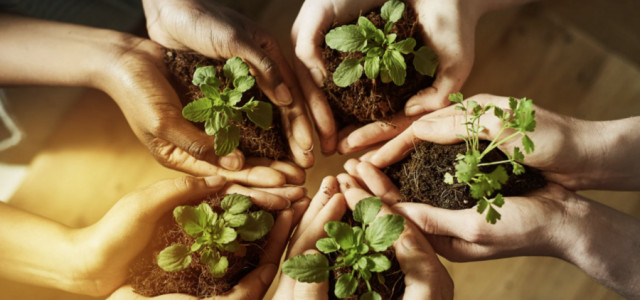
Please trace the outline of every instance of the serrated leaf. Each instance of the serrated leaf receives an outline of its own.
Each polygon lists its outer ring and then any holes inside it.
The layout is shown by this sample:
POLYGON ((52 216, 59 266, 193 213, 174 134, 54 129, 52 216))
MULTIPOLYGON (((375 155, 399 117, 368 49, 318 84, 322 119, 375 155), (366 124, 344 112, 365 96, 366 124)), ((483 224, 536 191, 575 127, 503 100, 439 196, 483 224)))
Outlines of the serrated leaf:
POLYGON ((376 26, 369 20, 365 17, 360 16, 358 20, 358 24, 364 31, 365 35, 367 38, 372 37, 376 34, 376 30, 377 30, 376 26))
POLYGON ((532 140, 526 135, 525 134, 522 138, 522 143, 524 147, 526 153, 528 154, 532 153, 535 149, 535 146, 532 140))
POLYGON ((216 257, 210 260, 208 264, 209 264, 209 270, 211 274, 214 278, 220 278, 224 277, 227 267, 228 269, 229 264, 228 260, 226 256, 222 256, 218 258, 216 257))
MULTIPOLYGON (((232 106, 234 106, 239 103, 242 99, 242 92, 235 90, 231 90, 233 91, 229 91, 227 95, 228 97, 228 104, 232 106)), ((242 77, 240 78, 244 78, 246 77, 242 77)))
POLYGON ((367 56, 365 60, 364 68, 366 76, 370 79, 374 79, 378 77, 380 70, 380 57, 376 56, 367 56))
POLYGON ((480 199, 484 197, 485 195, 489 195, 491 190, 491 186, 486 176, 482 176, 481 175, 480 180, 470 183, 469 182, 471 196, 476 199, 480 199))
POLYGON ((214 135, 221 129, 227 126, 229 122, 229 118, 224 114, 215 112, 217 113, 214 113, 212 118, 211 118, 205 122, 205 132, 209 135, 213 136, 214 135))
POLYGON ((188 104, 184 107, 182 113, 183 117, 193 122, 204 122, 211 118, 212 113, 213 103, 210 99, 206 98, 201 98, 188 104))
POLYGON ((200 89, 205 96, 206 97, 210 99, 217 99, 221 97, 220 92, 219 94, 218 88, 204 84, 200 86, 200 89))
POLYGON ((424 46, 420 48, 414 54, 414 58, 413 63, 415 68, 420 74, 429 76, 433 78, 439 63, 439 59, 437 54, 431 49, 425 46, 424 46))
POLYGON ((402 16, 406 5, 402 2, 397 0, 390 0, 383 5, 381 9, 381 17, 385 20, 392 22, 397 22, 402 16))
POLYGON ((165 271, 170 272, 174 272, 181 271, 185 269, 190 265, 191 261, 190 251, 188 247, 184 245, 180 244, 176 244, 168 247, 163 250, 158 254, 157 258, 158 266, 162 268, 165 271))
POLYGON ((223 113, 229 118, 234 121, 238 123, 240 123, 243 121, 241 112, 229 106, 224 106, 223 109, 223 113))
POLYGON ((399 42, 394 45, 395 49, 396 49, 403 54, 407 54, 412 53, 416 45, 416 40, 412 38, 408 38, 404 40, 399 42))
POLYGON ((186 233, 195 238, 199 237, 206 229, 211 223, 209 221, 209 216, 205 213, 194 207, 190 206, 179 206, 174 209, 173 214, 176 221, 186 233))
POLYGON ((326 44, 331 48, 343 52, 357 52, 362 50, 366 45, 367 39, 362 30, 358 26, 354 25, 345 25, 334 29, 327 33, 325 37, 326 44))
POLYGON ((381 198, 377 197, 369 197, 359 201, 356 205, 353 214, 354 220, 358 222, 362 223, 366 225, 374 221, 377 215, 382 207, 382 202, 381 198))
POLYGON ((497 220, 500 220, 501 218, 501 214, 491 206, 489 206, 488 209, 486 217, 486 221, 489 223, 494 224, 496 224, 497 220))
POLYGON ((520 175, 524 173, 525 173, 525 168, 520 164, 516 162, 512 162, 513 172, 516 175, 520 175))
POLYGON ((444 182, 451 185, 452 184, 454 184, 454 180, 453 176, 449 173, 445 173, 444 180, 444 182))
POLYGON ((273 109, 271 104, 263 101, 253 101, 258 103, 254 105, 254 106, 248 109, 242 108, 241 110, 245 112, 250 120, 255 124, 264 130, 269 130, 272 124, 273 120, 273 113, 272 109, 273 109))
POLYGON ((494 115, 499 118, 499 119, 504 121, 503 114, 504 116, 504 113, 502 109, 498 107, 495 107, 494 110, 494 115))
POLYGON ((217 73, 214 66, 208 66, 202 67, 200 66, 196 68, 194 73, 192 83, 197 86, 204 84, 210 85, 216 87, 220 87, 220 82, 216 75, 217 73))
POLYGON ((229 81, 234 82, 235 79, 243 76, 247 76, 249 73, 249 67, 240 57, 234 57, 228 60, 227 60, 223 69, 224 75, 229 81))
POLYGON ((469 151, 465 154, 463 159, 459 160, 455 167, 456 171, 455 176, 459 182, 466 183, 470 181, 479 171, 478 166, 478 158, 480 154, 475 150, 469 151))
POLYGON ((497 206, 498 207, 502 207, 504 205, 505 201, 502 195, 501 194, 497 194, 493 201, 492 200, 492 204, 497 206))
POLYGON ((219 244, 225 244, 229 243, 237 238, 237 234, 235 230, 231 228, 227 227, 222 227, 220 230, 214 233, 213 241, 219 244))
POLYGON ((335 287, 335 294, 338 298, 342 299, 346 298, 351 295, 355 292, 358 285, 358 280, 350 273, 346 273, 341 276, 337 281, 335 287))
POLYGON ((288 259, 283 263, 282 268, 283 273, 296 280, 301 282, 312 283, 310 282, 320 283, 326 281, 328 281, 331 268, 328 259, 322 254, 301 254, 288 259))
POLYGON ((477 203, 477 212, 481 214, 484 212, 489 205, 489 202, 483 199, 479 199, 477 203))
POLYGON ((383 61, 387 69, 391 78, 396 85, 400 86, 404 83, 406 76, 406 64, 402 55, 398 51, 392 50, 387 50, 383 56, 383 61))
POLYGON ((513 159, 517 161, 524 162, 525 156, 524 158, 524 154, 520 151, 519 147, 514 147, 513 159))
POLYGON ((354 83, 361 77, 363 72, 363 68, 358 59, 352 58, 346 58, 338 67, 335 71, 333 75, 333 80, 336 85, 340 87, 346 87, 354 83))
POLYGON ((217 133, 215 139, 215 151, 218 156, 225 156, 231 153, 238 147, 239 143, 240 132, 238 127, 234 125, 231 125, 227 127, 220 129, 217 133))
POLYGON ((239 250, 240 245, 238 240, 234 240, 230 242, 225 244, 216 244, 217 248, 222 251, 231 252, 235 252, 239 250))
MULTIPOLYGON (((452 102, 462 104, 464 98, 462 93, 458 92, 459 93, 449 94, 448 99, 452 102)), ((461 106, 457 106, 455 107, 459 107, 461 106)), ((463 109, 464 111, 464 108, 463 109)))
POLYGON ((320 251, 326 254, 331 253, 332 253, 339 250, 340 248, 339 244, 332 238, 322 238, 316 242, 316 248, 320 251))
POLYGON ((231 227, 239 227, 245 224, 247 220, 248 219, 247 214, 243 213, 234 214, 227 212, 223 213, 223 218, 228 226, 231 227))
POLYGON ((258 211, 256 212, 252 212, 248 214, 247 222, 242 226, 237 228, 237 232, 243 240, 251 242, 259 239, 266 235, 270 231, 273 226, 274 222, 273 216, 269 213, 265 211, 258 211))
POLYGON ((509 97, 509 106, 511 110, 515 112, 517 109, 518 101, 513 97, 509 97))
POLYGON ((246 76, 240 76, 235 78, 233 82, 236 91, 240 92, 244 92, 252 88, 255 83, 255 79, 253 76, 249 75, 244 75, 246 76))
POLYGON ((382 252, 392 245, 402 232, 404 230, 405 220, 401 215, 386 215, 378 218, 370 224, 370 226, 366 228, 365 234, 365 238, 372 249, 377 252, 382 252))
POLYGON ((334 221, 330 221, 325 224, 324 228, 328 235, 332 238, 339 244, 341 248, 347 250, 355 247, 356 243, 355 236, 350 225, 342 222, 334 221))
POLYGON ((486 174, 489 183, 492 189, 494 189, 488 194, 492 194, 493 190, 497 190, 501 188, 502 184, 506 183, 508 179, 508 175, 504 167, 500 165, 495 168, 491 173, 486 174))
POLYGON ((391 263, 389 259, 384 255, 380 253, 374 253, 374 254, 367 256, 367 259, 371 261, 373 265, 368 269, 372 272, 382 272, 387 270, 391 268, 391 263))
POLYGON ((222 199, 221 204, 222 209, 232 214, 237 214, 245 212, 250 208, 253 204, 250 197, 245 195, 237 194, 232 194, 225 196, 223 200, 222 199))
POLYGON ((369 291, 361 296, 360 299, 361 300, 382 300, 382 299, 381 295, 374 291, 369 291))

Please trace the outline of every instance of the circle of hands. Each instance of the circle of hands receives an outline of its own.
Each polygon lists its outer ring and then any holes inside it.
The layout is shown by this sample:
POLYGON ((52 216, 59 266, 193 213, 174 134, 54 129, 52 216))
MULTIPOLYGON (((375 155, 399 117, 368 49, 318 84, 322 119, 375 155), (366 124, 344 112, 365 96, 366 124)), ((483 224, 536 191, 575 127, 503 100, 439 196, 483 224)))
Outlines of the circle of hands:
MULTIPOLYGON (((175 207, 217 192, 246 194, 263 209, 280 211, 258 266, 227 293, 214 299, 261 299, 277 275, 282 255, 288 258, 301 254, 317 253, 315 242, 326 235, 324 223, 338 220, 361 199, 372 196, 380 197, 384 203, 379 215, 400 214, 406 218, 408 224, 393 246, 403 273, 406 287, 403 299, 452 299, 454 283, 436 254, 456 263, 520 256, 552 256, 571 262, 607 286, 631 298, 640 284, 640 279, 622 279, 614 274, 616 265, 610 265, 606 272, 576 253, 588 251, 591 258, 613 256, 613 250, 599 245, 615 242, 613 232, 623 239, 636 240, 640 232, 638 220, 578 195, 575 191, 589 189, 637 190, 637 179, 627 173, 629 162, 619 158, 625 153, 623 136, 608 136, 610 130, 621 132, 638 125, 639 121, 588 122, 556 114, 535 106, 538 127, 529 137, 536 143, 536 151, 527 156, 527 165, 541 170, 549 183, 546 187, 523 196, 506 198, 502 209, 503 219, 495 225, 489 224, 472 209, 448 210, 421 204, 396 202, 402 197, 398 189, 381 170, 409 155, 416 141, 422 140, 442 144, 454 144, 462 141, 456 134, 466 137, 462 112, 449 105, 448 95, 459 91, 473 66, 475 25, 483 13, 504 7, 503 1, 489 1, 482 5, 464 5, 459 1, 408 0, 418 13, 418 21, 424 30, 426 44, 438 54, 440 60, 434 85, 416 94, 392 121, 394 128, 377 122, 358 128, 348 127, 338 132, 331 109, 321 88, 328 75, 322 56, 324 35, 334 23, 345 24, 364 11, 381 6, 385 0, 306 0, 290 32, 295 52, 291 69, 274 37, 243 16, 215 2, 200 0, 144 0, 149 40, 127 37, 120 40, 107 68, 111 78, 96 85, 117 101, 137 136, 162 165, 197 176, 164 181, 126 196, 114 206, 104 218, 90 227, 71 231, 66 237, 78 245, 71 252, 83 258, 65 268, 69 278, 62 287, 67 290, 90 295, 112 294, 110 299, 144 299, 125 284, 128 267, 149 241, 160 217, 175 207), (215 59, 241 57, 248 65, 259 86, 281 111, 283 128, 291 149, 293 162, 272 161, 267 159, 247 158, 238 150, 225 157, 216 156, 211 138, 182 117, 182 104, 166 77, 168 73, 163 63, 164 47, 182 50, 193 50, 215 59), (346 173, 324 179, 318 193, 310 200, 303 189, 284 185, 301 185, 305 179, 304 169, 314 165, 312 128, 307 109, 313 118, 323 154, 350 153, 373 147, 370 152, 345 164, 346 173), (592 232, 599 244, 583 238, 583 232, 592 232), (607 141, 594 146, 588 141, 607 141), (615 227, 608 222, 616 218, 615 227)), ((301 283, 282 273, 273 299, 328 299, 329 283, 301 283)), ((480 139, 492 140, 502 128, 498 117, 486 116, 481 121, 480 139)), ((467 99, 483 106, 490 103, 509 112, 508 98, 490 95, 477 95, 467 99)), ((152 299, 198 299, 192 295, 161 295, 152 299)), ((521 141, 513 140, 498 147, 510 154, 521 141)), ((618 251, 637 253, 637 244, 619 246, 618 251)), ((640 266, 640 257, 628 258, 627 264, 640 266)))

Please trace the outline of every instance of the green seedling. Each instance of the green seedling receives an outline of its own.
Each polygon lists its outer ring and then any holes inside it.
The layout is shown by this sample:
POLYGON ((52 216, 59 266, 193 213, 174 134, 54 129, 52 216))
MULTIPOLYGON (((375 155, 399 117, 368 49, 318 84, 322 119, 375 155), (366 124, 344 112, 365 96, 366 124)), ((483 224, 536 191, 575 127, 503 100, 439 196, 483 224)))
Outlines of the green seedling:
POLYGON ((449 100, 458 104, 454 109, 464 111, 467 139, 461 135, 456 135, 465 141, 467 148, 466 154, 458 154, 455 167, 455 175, 446 172, 444 181, 449 184, 462 183, 469 185, 473 198, 478 199, 477 210, 481 215, 486 210, 486 221, 494 225, 502 216, 494 207, 502 207, 505 203, 502 195, 498 192, 492 200, 488 199, 508 181, 508 175, 502 164, 510 163, 513 167, 513 173, 519 175, 525 172, 524 167, 520 164, 525 158, 519 147, 515 147, 512 155, 505 152, 508 159, 495 162, 485 163, 481 162, 484 156, 497 147, 512 139, 520 137, 525 151, 528 155, 535 150, 533 141, 527 136, 526 132, 533 132, 536 126, 535 113, 532 100, 525 98, 518 100, 512 97, 509 98, 509 105, 512 112, 504 111, 492 104, 488 104, 483 107, 474 101, 463 102, 463 97, 461 93, 449 95, 449 100), (502 128, 484 151, 479 152, 479 133, 485 129, 480 123, 480 117, 493 108, 494 115, 502 121, 502 128), (484 173, 479 170, 480 166, 499 165, 490 173, 484 173), (506 130, 510 131, 509 135, 503 136, 506 130))
POLYGON ((238 123, 242 122, 242 111, 254 124, 267 131, 271 126, 273 117, 271 104, 263 101, 256 101, 252 98, 242 106, 238 106, 242 99, 242 94, 255 85, 255 78, 249 74, 249 66, 238 57, 228 59, 223 69, 224 77, 228 80, 226 86, 222 87, 221 81, 216 77, 216 69, 212 66, 198 66, 194 74, 192 83, 200 88, 205 97, 192 102, 185 106, 182 113, 185 118, 193 122, 205 122, 205 130, 208 135, 215 135, 215 151, 217 155, 222 156, 228 155, 239 146, 240 129, 229 121, 233 120, 238 123))
POLYGON ((371 289, 369 281, 375 272, 380 283, 384 284, 384 277, 379 273, 388 270, 391 266, 391 262, 381 253, 388 249, 398 238, 404 229, 406 220, 400 215, 387 215, 376 218, 382 206, 382 200, 376 196, 360 200, 353 213, 354 220, 361 223, 362 227, 352 227, 347 223, 332 221, 325 224, 325 230, 329 237, 318 240, 316 244, 317 249, 325 254, 338 253, 337 264, 330 266, 327 257, 322 254, 309 254, 298 255, 285 261, 282 267, 283 272, 295 280, 308 283, 313 282, 319 283, 329 280, 330 271, 343 267, 350 267, 352 272, 341 275, 335 286, 335 295, 342 299, 354 294, 361 279, 365 281, 369 291, 361 296, 360 300, 369 299, 381 299, 380 295, 371 289))
POLYGON ((228 258, 223 254, 236 252, 241 247, 238 236, 244 241, 250 242, 260 239, 270 231, 274 223, 273 215, 265 211, 247 212, 253 204, 248 196, 233 194, 225 197, 220 204, 225 213, 219 214, 214 212, 206 202, 196 207, 188 206, 180 206, 175 208, 173 213, 176 221, 187 234, 197 240, 190 247, 182 244, 175 244, 166 248, 160 252, 157 258, 158 264, 162 269, 168 272, 175 272, 185 270, 192 261, 191 254, 196 252, 200 254, 201 263, 209 265, 210 272, 216 279, 224 276, 229 265, 228 258))
POLYGON ((333 74, 333 81, 337 86, 346 87, 354 83, 362 76, 363 70, 369 79, 374 79, 380 76, 382 83, 388 83, 392 81, 399 86, 405 83, 407 65, 402 54, 414 54, 413 64, 417 71, 424 75, 433 77, 438 64, 438 57, 433 50, 424 46, 415 51, 416 39, 410 38, 400 41, 396 41, 398 35, 389 33, 394 23, 401 19, 406 5, 399 0, 390 0, 384 4, 381 10, 381 17, 387 21, 383 29, 376 28, 374 24, 366 18, 361 16, 358 20, 357 25, 347 25, 335 28, 328 33, 325 38, 327 44, 330 48, 347 53, 364 53, 365 57, 358 59, 350 57, 345 59, 338 67, 333 74), (360 64, 364 61, 364 67, 360 64))

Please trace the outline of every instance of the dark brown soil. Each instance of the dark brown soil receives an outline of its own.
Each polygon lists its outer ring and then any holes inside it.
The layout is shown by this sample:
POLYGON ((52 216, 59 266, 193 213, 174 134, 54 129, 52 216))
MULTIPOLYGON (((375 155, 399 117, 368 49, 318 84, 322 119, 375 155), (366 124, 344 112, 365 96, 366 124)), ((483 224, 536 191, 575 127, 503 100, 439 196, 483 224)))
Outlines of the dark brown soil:
MULTIPOLYGON (((405 83, 401 86, 397 86, 392 82, 384 84, 378 77, 374 80, 369 79, 363 74, 361 78, 351 86, 344 88, 339 87, 334 84, 332 75, 326 78, 323 89, 334 114, 338 127, 342 128, 350 124, 359 125, 370 123, 376 121, 390 121, 391 117, 398 112, 402 111, 408 99, 419 91, 432 85, 434 78, 422 75, 413 68, 413 54, 404 55, 407 66, 407 75, 405 83)), ((403 16, 393 27, 391 33, 397 33, 397 42, 412 36, 417 42, 416 49, 424 45, 422 38, 422 28, 418 25, 416 13, 408 4, 403 16)), ((363 58, 363 53, 345 53, 332 49, 325 45, 323 56, 329 74, 333 73, 342 61, 348 57, 363 58)), ((380 16, 380 7, 364 15, 378 28, 383 28, 386 23, 380 16)), ((356 20, 351 24, 357 24, 356 20)), ((338 27, 334 24, 333 28, 338 27)))
MULTIPOLYGON (((373 290, 377 292, 386 300, 393 300, 397 299, 404 294, 405 287, 404 278, 404 274, 401 270, 393 249, 390 248, 383 253, 392 263, 390 270, 380 273, 385 277, 384 284, 379 281, 375 272, 369 282, 373 290)), ((351 267, 343 267, 332 271, 329 281, 330 288, 329 295, 329 300, 338 300, 335 294, 334 288, 336 282, 341 275, 352 271, 351 267)), ((345 299, 350 300, 357 300, 362 295, 368 292, 368 288, 364 280, 360 280, 355 294, 345 299)), ((352 226, 361 226, 361 223, 357 222, 353 219, 352 212, 348 211, 343 217, 341 221, 349 224, 352 226)), ((331 265, 335 264, 338 257, 337 253, 326 255, 332 263, 331 265)))
MULTIPOLYGON (((289 148, 280 123, 281 116, 280 112, 274 104, 273 109, 273 122, 270 130, 264 130, 252 123, 243 113, 243 122, 240 124, 233 122, 240 127, 240 143, 238 148, 248 157, 259 157, 268 158, 276 160, 290 158, 287 150, 289 148)), ((165 57, 165 62, 172 75, 172 82, 180 98, 183 106, 204 96, 198 87, 192 84, 192 77, 198 64, 205 66, 215 66, 218 77, 221 81, 224 87, 228 80, 224 78, 222 69, 225 63, 207 57, 194 52, 186 52, 167 49, 165 57)), ((255 100, 271 102, 255 84, 253 88, 244 93, 240 105, 244 105, 253 96, 255 100)), ((204 123, 193 123, 200 128, 204 129, 204 123)))
MULTIPOLYGON (((183 244, 190 247, 196 240, 188 235, 175 221, 171 212, 164 216, 152 240, 147 247, 131 266, 128 281, 132 286, 135 292, 144 296, 149 297, 172 293, 183 293, 202 298, 217 295, 223 294, 229 290, 243 277, 254 269, 258 265, 260 256, 267 242, 268 234, 261 239, 250 243, 244 242, 246 251, 243 251, 243 246, 235 253, 222 252, 229 259, 229 267, 226 274, 223 278, 213 278, 210 273, 208 265, 200 263, 200 253, 192 253, 192 263, 186 270, 178 272, 166 272, 157 265, 157 255, 165 248, 174 244, 183 244)), ((225 195, 221 195, 202 201, 201 203, 209 203, 215 212, 221 213, 220 202, 225 195)), ((254 205, 250 210, 255 211, 259 208, 254 205)), ((275 219, 277 214, 272 213, 275 219)), ((200 203, 192 203, 198 206, 200 203)))
MULTIPOLYGON (((457 183, 453 185, 445 184, 444 179, 445 173, 455 174, 455 158, 458 153, 466 153, 465 143, 453 145, 443 145, 426 142, 420 142, 410 156, 384 170, 398 188, 403 196, 402 202, 421 202, 437 207, 449 209, 463 209, 475 206, 477 200, 472 197, 468 185, 457 183)), ((525 173, 518 176, 514 175, 510 164, 503 164, 509 175, 509 179, 499 192, 504 196, 518 196, 546 186, 546 180, 539 170, 525 166, 525 173)), ((490 162, 503 160, 507 158, 502 152, 496 149, 484 157, 483 162, 490 162)), ((490 172, 498 166, 485 166, 480 169, 484 172, 490 172)), ((482 141, 479 150, 484 150, 489 143, 482 141)))

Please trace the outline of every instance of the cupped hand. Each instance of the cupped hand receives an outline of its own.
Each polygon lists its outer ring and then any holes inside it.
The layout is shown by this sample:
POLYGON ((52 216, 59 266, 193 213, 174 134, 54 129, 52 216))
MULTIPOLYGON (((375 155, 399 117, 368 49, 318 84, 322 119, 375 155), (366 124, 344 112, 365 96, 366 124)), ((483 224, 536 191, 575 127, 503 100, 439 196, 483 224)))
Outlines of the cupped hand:
POLYGON ((93 295, 104 295, 112 292, 125 283, 130 264, 146 246, 156 231, 158 219, 178 206, 203 199, 210 195, 233 193, 244 194, 251 197, 253 202, 264 209, 280 211, 257 269, 245 277, 229 294, 237 297, 228 299, 256 299, 265 293, 277 271, 277 267, 292 227, 299 221, 309 202, 304 196, 304 189, 295 187, 256 190, 226 182, 225 177, 214 176, 204 178, 188 177, 166 180, 128 195, 121 200, 97 223, 89 227, 77 230, 72 233, 72 240, 75 241, 78 260, 74 275, 75 287, 71 288, 76 292, 93 295))
POLYGON ((379 142, 389 140, 410 125, 411 116, 417 116, 443 107, 449 104, 447 100, 448 94, 459 91, 469 75, 474 59, 474 38, 476 24, 481 14, 481 9, 460 1, 450 0, 411 0, 407 2, 413 6, 418 15, 418 21, 424 30, 424 39, 427 45, 435 51, 440 60, 435 82, 432 87, 425 88, 407 102, 405 112, 398 115, 392 122, 395 126, 389 126, 381 122, 371 123, 349 134, 344 133, 339 137, 331 109, 323 93, 320 89, 328 75, 322 55, 324 36, 334 23, 340 25, 353 21, 361 14, 384 4, 384 0, 369 1, 341 0, 336 1, 312 0, 304 3, 292 29, 292 38, 296 54, 294 58, 295 68, 301 83, 321 140, 323 153, 333 153, 336 149, 343 154, 354 152, 379 142))
MULTIPOLYGON (((535 151, 525 155, 524 164, 542 170, 545 177, 550 180, 572 190, 578 190, 593 186, 597 174, 593 170, 599 168, 605 158, 602 146, 590 143, 590 139, 598 137, 601 131, 598 123, 585 121, 553 113, 538 106, 534 106, 537 124, 534 132, 527 133, 535 145, 535 151)), ((464 112, 451 106, 423 116, 398 136, 380 148, 362 158, 379 168, 384 168, 400 160, 410 154, 415 144, 421 140, 442 144, 453 144, 463 142, 456 134, 467 137, 467 132, 464 124, 464 112)), ((481 140, 493 140, 502 128, 502 123, 491 111, 481 117, 480 124, 486 128, 478 134, 481 140)), ((482 94, 471 97, 466 101, 474 101, 483 106, 492 103, 506 111, 510 111, 508 98, 490 95, 482 94)), ((523 148, 520 137, 509 140, 498 147, 504 152, 513 153, 514 147, 523 148)), ((514 129, 508 129, 500 136, 505 137, 512 133, 514 129)))
POLYGON ((281 107, 283 128, 290 145, 295 162, 304 169, 314 165, 314 157, 310 151, 313 147, 312 130, 310 122, 307 116, 303 96, 295 75, 286 61, 275 38, 242 15, 213 1, 195 0, 143 0, 149 35, 151 39, 165 47, 180 50, 192 50, 212 58, 221 60, 239 56, 250 66, 250 72, 256 79, 259 87, 275 104, 281 107))

